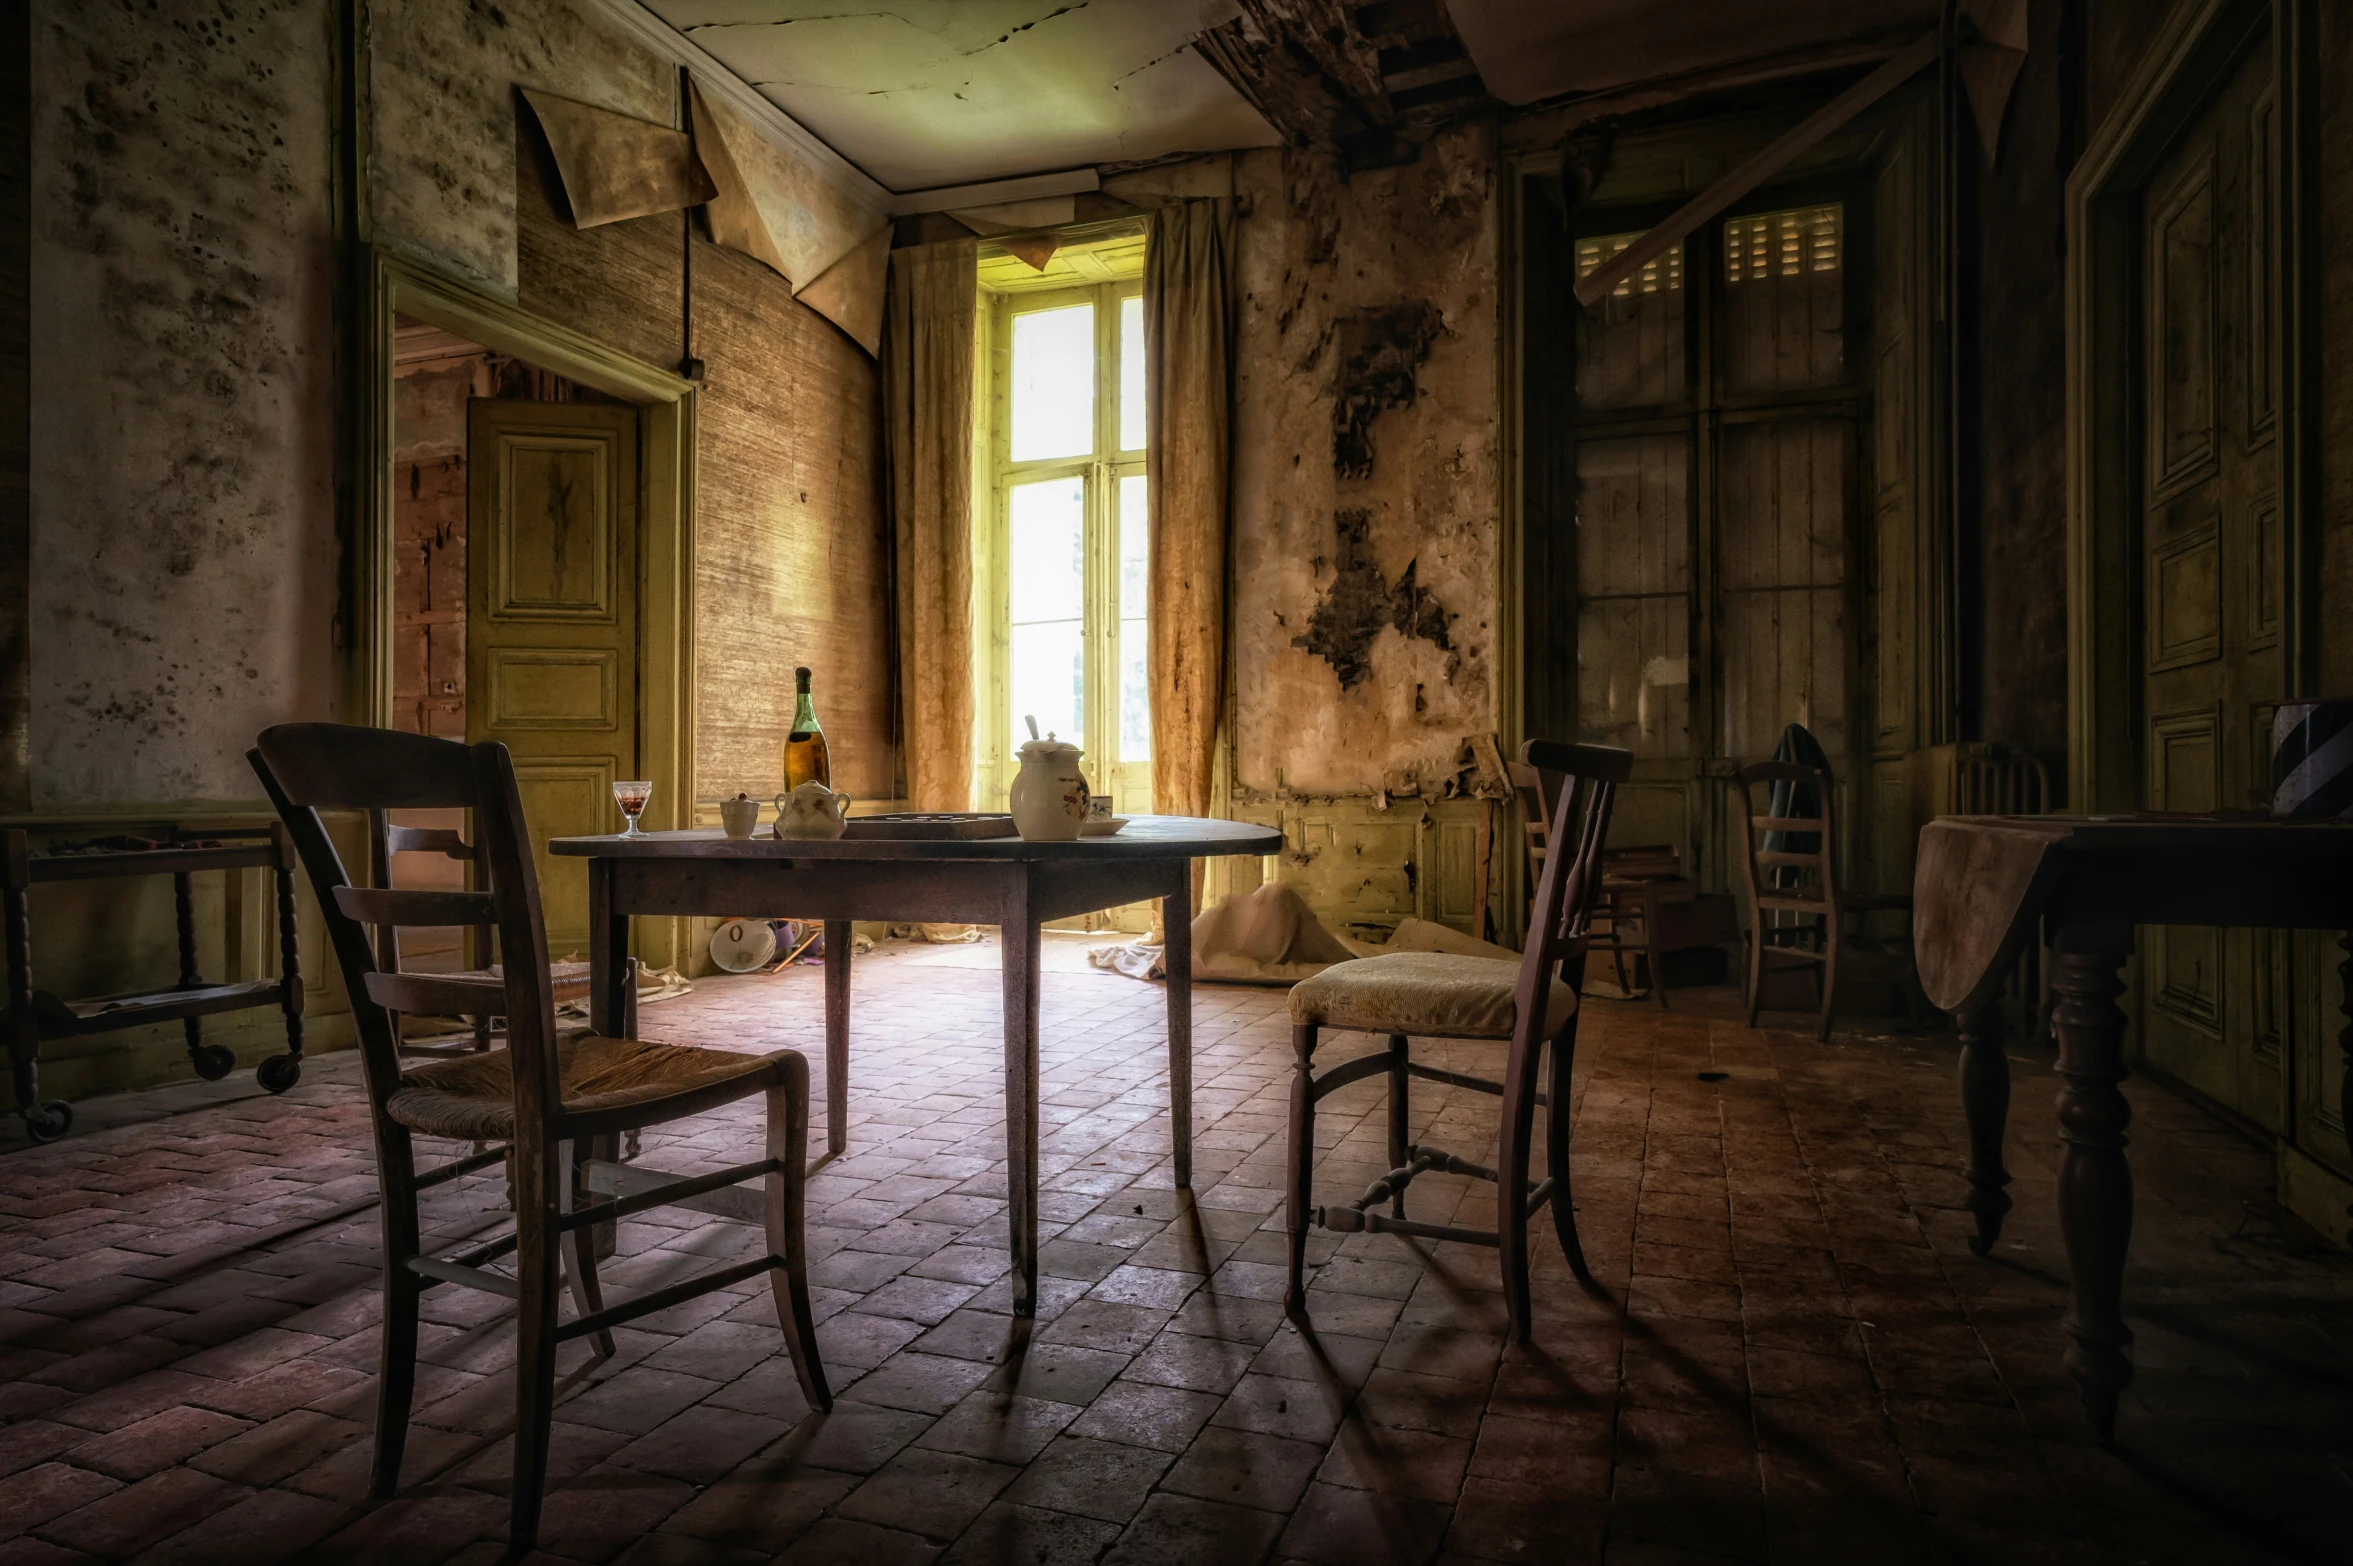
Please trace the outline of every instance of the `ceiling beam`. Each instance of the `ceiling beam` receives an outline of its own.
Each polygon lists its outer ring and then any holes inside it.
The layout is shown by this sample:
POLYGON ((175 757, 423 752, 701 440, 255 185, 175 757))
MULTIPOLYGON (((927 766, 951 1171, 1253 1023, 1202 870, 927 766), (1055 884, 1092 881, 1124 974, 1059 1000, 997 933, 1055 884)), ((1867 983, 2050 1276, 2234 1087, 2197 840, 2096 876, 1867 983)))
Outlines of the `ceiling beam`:
POLYGON ((894 217, 962 209, 1056 196, 1096 192, 1101 187, 1097 171, 1091 167, 903 193, 890 198, 889 215, 894 217))
POLYGON ((1578 282, 1574 291, 1581 306, 1591 308, 1625 280, 1759 186, 1792 161, 1938 58, 1943 42, 1942 29, 1933 30, 1790 129, 1578 282))

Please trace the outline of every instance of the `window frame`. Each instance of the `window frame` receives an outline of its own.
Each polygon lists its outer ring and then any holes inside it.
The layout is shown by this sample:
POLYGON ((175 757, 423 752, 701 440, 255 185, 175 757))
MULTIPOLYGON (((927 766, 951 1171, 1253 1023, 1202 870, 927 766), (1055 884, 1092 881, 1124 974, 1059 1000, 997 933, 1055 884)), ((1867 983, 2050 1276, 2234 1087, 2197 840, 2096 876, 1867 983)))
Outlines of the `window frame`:
POLYGON ((980 668, 976 688, 975 799, 981 809, 1003 809, 1017 764, 1013 731, 1022 716, 1011 711, 1011 593, 1010 496, 1016 485, 1080 477, 1084 494, 1082 620, 1085 698, 1084 769, 1095 792, 1111 794, 1121 815, 1150 812, 1150 759, 1124 757, 1119 752, 1119 638, 1121 614, 1118 495, 1121 479, 1146 474, 1145 449, 1118 447, 1121 418, 1120 312, 1124 300, 1142 295, 1140 275, 1047 288, 983 290, 979 320, 986 373, 985 425, 976 447, 975 494, 987 496, 977 518, 974 620, 980 668), (1094 449, 1084 455, 1014 461, 1010 454, 1012 329, 1015 316, 1080 305, 1094 306, 1095 372, 1094 449))

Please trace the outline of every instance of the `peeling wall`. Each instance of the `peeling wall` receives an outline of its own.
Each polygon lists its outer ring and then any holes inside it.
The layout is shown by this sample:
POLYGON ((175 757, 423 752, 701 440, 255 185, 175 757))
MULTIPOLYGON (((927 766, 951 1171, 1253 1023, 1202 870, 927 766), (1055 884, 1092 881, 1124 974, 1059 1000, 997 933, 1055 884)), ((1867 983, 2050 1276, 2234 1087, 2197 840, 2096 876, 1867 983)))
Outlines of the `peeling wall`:
POLYGON ((156 11, 39 0, 33 5, 33 353, 40 391, 32 409, 30 789, 35 810, 259 795, 241 754, 251 735, 273 721, 331 715, 337 562, 331 474, 330 5, 324 0, 245 0, 156 11))
POLYGON ((612 30, 586 8, 555 0, 376 0, 371 9, 369 190, 374 236, 379 243, 422 257, 511 299, 518 289, 517 183, 514 158, 517 87, 536 88, 663 124, 679 124, 675 69, 612 30))
POLYGON ((1411 164, 1342 176, 1331 157, 1288 149, 1248 152, 1237 161, 1239 309, 1234 465, 1235 778, 1239 791, 1363 795, 1453 773, 1461 737, 1495 728, 1493 670, 1499 525, 1495 147, 1491 127, 1474 124, 1441 132, 1411 164))

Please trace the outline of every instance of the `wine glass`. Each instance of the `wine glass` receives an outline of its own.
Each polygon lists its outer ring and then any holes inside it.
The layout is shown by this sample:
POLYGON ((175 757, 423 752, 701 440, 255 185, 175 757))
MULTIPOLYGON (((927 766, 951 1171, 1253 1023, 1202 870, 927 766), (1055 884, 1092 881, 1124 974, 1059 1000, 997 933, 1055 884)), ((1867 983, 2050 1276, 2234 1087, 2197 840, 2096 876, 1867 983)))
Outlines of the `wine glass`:
POLYGON ((612 786, 614 801, 626 818, 625 837, 641 836, 638 820, 650 800, 653 784, 650 780, 636 781, 615 781, 612 786))

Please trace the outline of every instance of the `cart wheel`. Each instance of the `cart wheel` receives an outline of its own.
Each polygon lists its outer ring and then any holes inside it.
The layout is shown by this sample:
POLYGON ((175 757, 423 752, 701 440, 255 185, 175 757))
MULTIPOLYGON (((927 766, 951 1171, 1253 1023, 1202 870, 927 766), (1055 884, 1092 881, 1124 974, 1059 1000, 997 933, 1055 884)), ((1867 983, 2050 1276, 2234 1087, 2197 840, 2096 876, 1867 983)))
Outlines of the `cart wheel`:
POLYGON ((290 1054, 281 1054, 264 1059, 255 1069, 255 1081, 263 1088, 273 1094, 283 1093, 299 1082, 302 1064, 300 1059, 290 1054))
POLYGON ((45 1143, 61 1138, 70 1128, 73 1120, 73 1106, 63 1101, 47 1101, 22 1112, 22 1116, 27 1133, 34 1141, 45 1143))
POLYGON ((191 1062, 197 1075, 204 1080, 217 1081, 229 1075, 236 1065, 234 1054, 227 1046, 217 1045, 199 1045, 190 1051, 191 1062))

